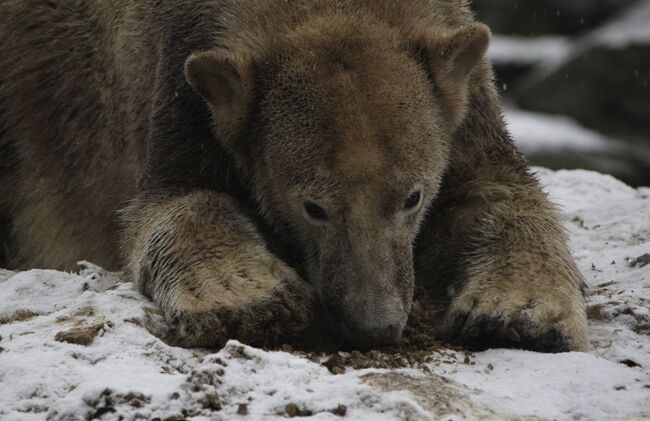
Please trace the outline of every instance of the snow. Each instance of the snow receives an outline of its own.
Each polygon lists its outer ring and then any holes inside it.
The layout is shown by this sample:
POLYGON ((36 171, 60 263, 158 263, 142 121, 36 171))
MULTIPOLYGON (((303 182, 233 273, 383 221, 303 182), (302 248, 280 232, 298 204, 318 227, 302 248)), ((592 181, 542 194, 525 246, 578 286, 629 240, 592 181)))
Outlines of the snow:
POLYGON ((552 150, 580 150, 605 151, 613 149, 619 142, 607 138, 596 132, 583 127, 569 117, 549 115, 513 109, 506 109, 505 117, 510 133, 524 153, 552 150))
POLYGON ((587 43, 605 45, 614 48, 624 48, 632 44, 648 44, 650 41, 650 0, 642 0, 625 9, 621 14, 602 27, 587 36, 587 43))
POLYGON ((79 273, 34 270, 18 273, 0 271, 0 420, 152 419, 284 419, 293 403, 297 412, 317 420, 341 420, 336 408, 346 407, 344 420, 442 419, 650 419, 650 266, 635 260, 650 251, 650 188, 634 189, 609 176, 587 171, 553 171, 537 168, 538 175, 550 196, 562 208, 576 258, 589 286, 589 302, 591 350, 585 353, 541 354, 527 351, 495 349, 469 355, 454 350, 438 350, 426 368, 348 370, 342 374, 333 374, 318 361, 294 353, 265 351, 231 341, 220 351, 190 350, 169 346, 152 334, 163 325, 155 306, 124 279, 86 262, 79 273), (57 333, 80 327, 95 329, 97 336, 88 346, 60 341, 57 333))
POLYGON ((570 52, 570 41, 568 38, 559 36, 525 37, 521 37, 498 35, 493 35, 487 54, 487 56, 494 64, 506 64, 533 65, 543 61, 547 61, 558 62, 567 56, 570 52))
MULTIPOLYGON (((517 37, 498 35, 493 36, 487 55, 492 62, 498 65, 505 65, 534 66, 533 70, 523 79, 523 85, 545 78, 566 64, 585 54, 593 48, 600 48, 618 50, 637 45, 648 45, 650 41, 650 0, 641 0, 624 9, 619 15, 613 17, 606 23, 577 39, 573 40, 558 36, 526 37, 517 37)), ((636 76, 644 69, 637 69, 636 76)))

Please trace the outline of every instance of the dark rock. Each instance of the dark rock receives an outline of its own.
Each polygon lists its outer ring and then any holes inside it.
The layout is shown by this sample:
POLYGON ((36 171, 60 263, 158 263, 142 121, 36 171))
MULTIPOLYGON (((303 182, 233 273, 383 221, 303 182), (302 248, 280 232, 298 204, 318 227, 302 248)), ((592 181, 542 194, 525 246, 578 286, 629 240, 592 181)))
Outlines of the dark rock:
POLYGON ((345 417, 347 413, 347 406, 343 405, 338 405, 338 406, 330 411, 331 413, 340 417, 345 417))
POLYGON ((641 268, 649 264, 650 264, 650 253, 646 253, 642 255, 641 255, 629 262, 629 266, 632 267, 637 267, 641 268))
POLYGON ((633 149, 627 148, 620 150, 614 150, 606 152, 598 151, 585 151, 565 149, 545 150, 539 150, 526 153, 526 157, 532 165, 545 167, 554 170, 579 168, 609 174, 633 187, 650 185, 650 162, 642 158, 649 153, 634 154, 633 149))
POLYGON ((632 138, 650 137, 650 67, 650 43, 645 45, 633 44, 621 48, 604 45, 594 45, 579 52, 548 73, 538 73, 515 88, 515 99, 517 104, 523 108, 554 114, 566 114, 589 126, 609 133, 632 138))
POLYGON ((514 37, 498 35, 494 35, 487 55, 496 72, 498 87, 506 97, 517 80, 524 76, 540 63, 558 61, 565 57, 571 50, 571 39, 567 37, 556 36, 532 37, 514 37))
POLYGON ((522 108, 550 114, 564 114, 589 127, 626 143, 629 147, 617 149, 610 154, 559 156, 561 162, 554 162, 558 156, 538 156, 531 160, 536 164, 556 168, 584 168, 611 173, 633 185, 650 185, 650 57, 650 1, 645 0, 631 7, 615 19, 576 41, 570 53, 559 60, 541 63, 528 75, 508 91, 512 99, 522 108))
POLYGON ((479 19, 489 25, 494 32, 502 34, 532 36, 544 34, 581 34, 593 28, 607 19, 613 14, 634 2, 634 0, 504 0, 472 0, 472 7, 477 13, 479 19))

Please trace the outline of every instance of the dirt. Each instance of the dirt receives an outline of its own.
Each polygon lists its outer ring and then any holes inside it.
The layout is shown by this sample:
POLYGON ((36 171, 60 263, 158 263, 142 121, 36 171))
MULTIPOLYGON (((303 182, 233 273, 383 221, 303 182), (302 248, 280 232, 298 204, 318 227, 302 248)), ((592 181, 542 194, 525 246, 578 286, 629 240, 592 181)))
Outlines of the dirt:
MULTIPOLYGON (((306 408, 302 408, 294 403, 290 403, 285 406, 284 413, 277 414, 281 416, 285 416, 289 418, 300 417, 310 417, 315 415, 320 412, 315 412, 306 408)), ((347 407, 344 405, 338 405, 337 407, 327 411, 321 411, 328 413, 341 417, 345 417, 347 413, 347 407)))
POLYGON ((248 404, 240 404, 238 405, 237 414, 243 416, 248 415, 248 404))
POLYGON ((85 397, 84 402, 91 410, 87 416, 87 419, 102 419, 105 415, 115 413, 117 407, 125 405, 138 409, 149 404, 151 401, 151 397, 135 392, 124 394, 115 393, 112 389, 106 388, 97 397, 85 397))
POLYGON ((325 336, 321 334, 317 346, 312 342, 302 342, 297 345, 282 345, 279 349, 283 351, 303 356, 328 368, 331 373, 338 374, 343 373, 348 368, 356 369, 375 368, 389 369, 400 368, 417 368, 428 371, 427 365, 449 364, 460 362, 470 364, 472 354, 464 349, 445 343, 436 338, 435 333, 444 308, 442 303, 434 301, 422 290, 417 290, 415 301, 401 339, 398 344, 372 349, 362 350, 350 349, 335 340, 326 344, 325 336), (458 362, 457 351, 464 354, 458 362))
POLYGON ((61 331, 56 334, 55 341, 64 342, 85 346, 89 346, 104 328, 105 324, 103 323, 88 326, 76 327, 65 331, 61 331))
POLYGON ((84 318, 91 317, 95 317, 95 309, 92 307, 83 307, 68 315, 60 316, 56 318, 56 323, 61 324, 67 323, 73 321, 77 321, 84 318))
POLYGON ((26 309, 22 309, 16 311, 10 315, 4 317, 0 317, 0 325, 5 324, 27 321, 35 317, 39 316, 39 314, 26 309))
POLYGON ((608 307, 606 304, 596 304, 587 307, 586 312, 588 319, 593 320, 600 320, 598 321, 606 320, 606 316, 603 314, 602 310, 608 307))

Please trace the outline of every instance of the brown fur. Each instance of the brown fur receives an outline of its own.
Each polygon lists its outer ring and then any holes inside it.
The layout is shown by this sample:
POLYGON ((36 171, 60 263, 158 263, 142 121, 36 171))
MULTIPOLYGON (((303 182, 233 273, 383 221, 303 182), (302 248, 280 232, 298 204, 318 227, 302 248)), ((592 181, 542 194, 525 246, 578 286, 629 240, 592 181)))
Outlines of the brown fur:
POLYGON ((179 342, 188 346, 220 344, 230 336, 257 343, 275 342, 299 333, 308 325, 316 298, 328 311, 337 329, 363 346, 399 338, 412 302, 414 279, 448 303, 440 334, 473 346, 518 346, 543 350, 585 349, 587 343, 580 275, 569 254, 559 220, 505 130, 489 66, 481 60, 490 33, 474 20, 463 0, 419 0, 396 3, 388 0, 285 0, 79 1, 0 0, 0 147, 3 172, 0 179, 0 217, 9 220, 12 266, 70 268, 81 258, 112 268, 127 267, 141 290, 160 305, 179 342), (323 207, 327 220, 312 220, 303 207, 305 200, 323 207), (409 212, 403 209, 405 199, 420 190, 425 203, 409 212))

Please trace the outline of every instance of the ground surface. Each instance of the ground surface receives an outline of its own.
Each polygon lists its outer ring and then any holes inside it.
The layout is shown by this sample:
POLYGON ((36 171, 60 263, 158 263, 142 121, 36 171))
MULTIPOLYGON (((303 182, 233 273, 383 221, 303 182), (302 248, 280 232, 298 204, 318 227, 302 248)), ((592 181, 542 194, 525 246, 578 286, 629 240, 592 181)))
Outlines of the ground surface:
POLYGON ((39 269, 20 273, 0 272, 0 420, 80 419, 197 419, 279 419, 290 416, 309 416, 313 419, 363 419, 382 420, 405 419, 650 419, 650 255, 650 189, 635 190, 610 177, 585 171, 551 171, 538 169, 539 176, 552 197, 564 210, 574 252, 589 285, 591 352, 552 355, 501 349, 472 353, 436 347, 417 354, 368 354, 306 355, 294 352, 269 352, 230 342, 219 352, 187 350, 166 345, 144 327, 157 318, 153 305, 118 276, 89 265, 77 275, 39 269))

